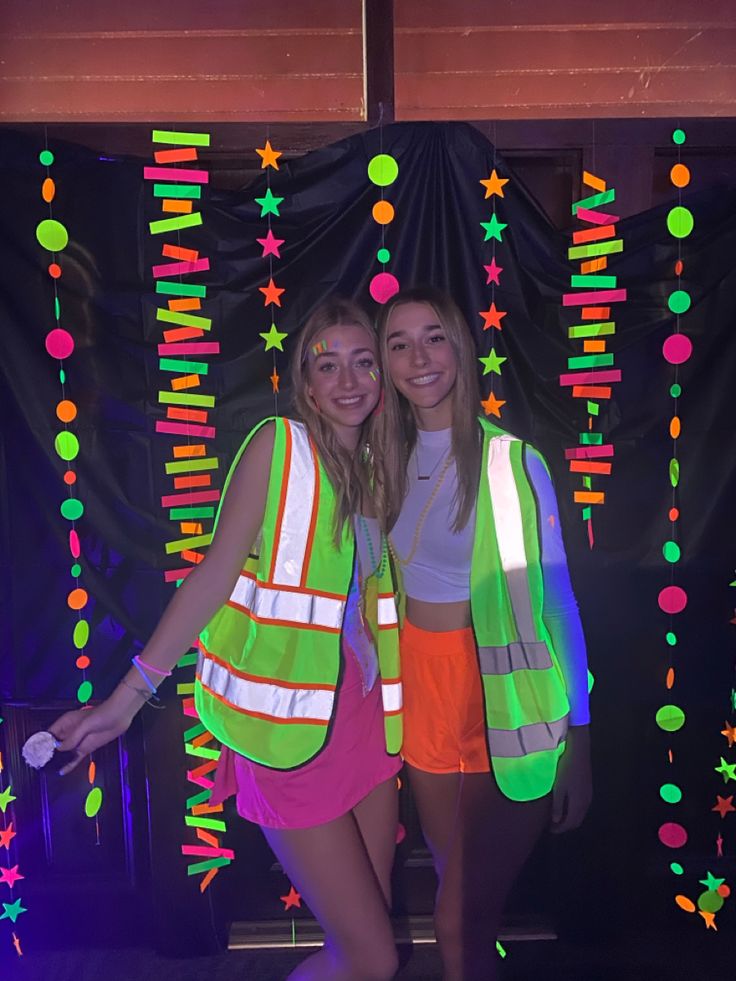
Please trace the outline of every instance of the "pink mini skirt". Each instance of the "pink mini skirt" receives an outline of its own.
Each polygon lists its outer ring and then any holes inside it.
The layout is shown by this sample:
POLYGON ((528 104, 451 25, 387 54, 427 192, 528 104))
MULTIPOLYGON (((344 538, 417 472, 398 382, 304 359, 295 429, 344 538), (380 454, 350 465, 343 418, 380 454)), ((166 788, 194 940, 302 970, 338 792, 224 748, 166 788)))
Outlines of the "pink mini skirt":
POLYGON ((386 753, 380 677, 369 692, 364 695, 362 675, 352 647, 342 638, 343 678, 337 694, 337 703, 328 742, 312 761, 295 770, 281 771, 255 763, 223 746, 215 776, 211 804, 218 804, 235 794, 237 810, 240 816, 263 827, 278 829, 294 829, 311 827, 331 821, 347 813, 381 783, 396 776, 402 765, 401 757, 386 753))

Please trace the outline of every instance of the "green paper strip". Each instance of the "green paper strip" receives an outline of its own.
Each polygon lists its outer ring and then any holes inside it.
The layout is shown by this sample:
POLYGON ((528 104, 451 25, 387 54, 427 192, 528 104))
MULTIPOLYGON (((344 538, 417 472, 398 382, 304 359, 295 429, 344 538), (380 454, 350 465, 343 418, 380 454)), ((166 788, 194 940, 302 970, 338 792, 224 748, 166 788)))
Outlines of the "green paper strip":
POLYGON ((210 395, 201 395, 183 392, 173 392, 159 391, 158 396, 158 401, 163 404, 172 404, 188 406, 196 406, 212 408, 215 404, 215 397, 210 395))
POLYGON ((188 199, 201 199, 201 185, 195 185, 189 186, 174 184, 154 183, 153 188, 154 197, 188 199))
POLYGON ((194 518, 213 518, 215 511, 214 507, 202 506, 192 506, 175 508, 169 510, 169 519, 173 521, 176 520, 182 520, 194 518))
POLYGON ((590 520, 592 516, 592 510, 591 506, 585 506, 582 511, 582 520, 586 521, 590 520))
POLYGON ((610 366, 614 364, 614 353, 604 353, 602 354, 596 354, 571 357, 567 359, 568 370, 574 370, 586 368, 590 368, 610 366))
POLYGON ((205 330, 211 329, 212 322, 210 318, 175 311, 171 311, 164 308, 157 308, 156 320, 180 326, 187 326, 205 330))
POLYGON ((583 478, 583 485, 585 489, 590 490, 592 489, 592 477, 586 474, 583 478))
POLYGON ((163 143, 181 145, 210 147, 210 133, 196 133, 176 131, 156 130, 152 130, 152 142, 157 143, 163 143))
POLYGON ((191 743, 185 743, 185 752, 189 755, 204 759, 213 760, 218 760, 220 756, 220 750, 212 749, 205 746, 195 746, 191 743))
POLYGON ((196 664, 198 660, 198 651, 193 651, 182 656, 176 664, 177 668, 189 667, 196 664))
POLYGON ((608 190, 574 202, 571 207, 571 214, 576 215, 579 208, 590 210, 597 208, 600 205, 609 203, 615 200, 615 187, 608 190))
POLYGON ((589 415, 594 416, 599 416, 599 404, 591 401, 587 401, 587 411, 589 415))
POLYGON ((175 372, 182 374, 208 374, 209 365, 203 362, 189 361, 165 358, 159 358, 159 370, 175 372))
POLYGON ((206 297, 207 286, 196 284, 178 283, 166 280, 158 280, 156 283, 156 292, 160 294, 194 297, 198 297, 202 298, 206 297))
POLYGON ((226 825, 224 821, 210 818, 185 815, 185 824, 190 827, 198 827, 218 831, 226 831, 226 825))
POLYGON ((568 259, 580 259, 608 255, 623 252, 623 239, 614 240, 591 244, 570 247, 568 250, 568 259))
POLYGON ((181 229, 202 225, 202 216, 200 212, 193 212, 195 213, 182 215, 176 217, 149 222, 149 230, 151 234, 160 234, 181 229))
POLYGON ((615 326, 615 322, 609 321, 575 325, 568 328, 568 337, 573 339, 582 338, 597 337, 615 334, 616 330, 615 326))
POLYGON ((167 542, 165 548, 167 554, 174 554, 187 549, 193 549, 211 544, 213 533, 209 534, 182 539, 175 541, 167 542))
POLYGON ((595 432, 585 432, 580 434, 579 435, 579 443, 582 445, 603 445, 603 434, 595 432))
POLYGON ((194 682, 190 682, 184 683, 177 684, 176 691, 178 695, 192 695, 194 692, 194 682))
POLYGON ((211 796, 211 790, 205 789, 186 800, 186 809, 190 810, 195 806, 207 803, 211 796))
POLYGON ((183 735, 185 743, 191 741, 207 731, 205 727, 202 723, 198 723, 185 731, 183 735))
POLYGON ((185 473, 207 470, 217 469, 219 466, 219 459, 215 457, 213 458, 194 458, 167 462, 165 466, 166 474, 185 473))
POLYGON ((617 276, 613 275, 596 275, 589 274, 585 275, 573 275, 569 278, 571 287, 578 288, 596 287, 599 288, 612 288, 617 286, 617 276))
POLYGON ((188 865, 187 870, 188 875, 195 875, 209 870, 213 868, 218 868, 230 864, 232 860, 229 858, 220 856, 220 857, 210 859, 200 862, 188 865))

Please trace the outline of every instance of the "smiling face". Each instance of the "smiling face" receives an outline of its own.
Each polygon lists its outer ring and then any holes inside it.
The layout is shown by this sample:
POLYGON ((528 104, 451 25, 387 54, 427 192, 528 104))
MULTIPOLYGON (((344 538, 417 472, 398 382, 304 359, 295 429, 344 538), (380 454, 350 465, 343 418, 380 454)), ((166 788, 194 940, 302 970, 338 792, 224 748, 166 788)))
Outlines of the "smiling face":
POLYGON ((425 302, 406 302, 392 309, 386 328, 387 369, 397 391, 407 399, 411 406, 419 428, 434 430, 449 428, 452 424, 452 396, 457 377, 458 365, 457 357, 433 307, 425 302))
POLYGON ((356 324, 343 324, 326 328, 316 333, 307 350, 307 395, 325 420, 331 424, 344 446, 356 447, 360 435, 362 424, 378 403, 381 387, 375 336, 364 327, 356 324))

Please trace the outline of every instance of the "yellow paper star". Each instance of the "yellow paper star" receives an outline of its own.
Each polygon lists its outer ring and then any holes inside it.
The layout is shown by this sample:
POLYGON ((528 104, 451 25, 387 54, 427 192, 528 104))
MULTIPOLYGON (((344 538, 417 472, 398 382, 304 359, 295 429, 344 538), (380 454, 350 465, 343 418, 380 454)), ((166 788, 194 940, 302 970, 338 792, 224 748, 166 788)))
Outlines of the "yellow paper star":
POLYGON ((273 150, 269 141, 267 140, 264 148, 260 149, 256 147, 256 152, 262 159, 261 169, 265 169, 266 167, 270 166, 277 170, 279 169, 277 159, 283 154, 281 152, 273 150))
POLYGON ((275 348, 283 352, 283 348, 282 343, 287 334, 286 332, 279 332, 274 322, 272 323, 268 332, 261 332, 259 336, 263 338, 265 342, 265 351, 275 348))
POLYGON ((509 182, 509 179, 502 179, 498 177, 496 169, 494 168, 489 178, 486 180, 481 179, 479 182, 486 188, 485 199, 490 198, 494 193, 501 197, 504 197, 503 188, 504 185, 509 182))
POLYGON ((506 400, 501 400, 497 399, 491 390, 487 399, 481 401, 481 404, 484 409, 486 415, 492 414, 499 418, 500 418, 500 407, 506 403, 506 400))

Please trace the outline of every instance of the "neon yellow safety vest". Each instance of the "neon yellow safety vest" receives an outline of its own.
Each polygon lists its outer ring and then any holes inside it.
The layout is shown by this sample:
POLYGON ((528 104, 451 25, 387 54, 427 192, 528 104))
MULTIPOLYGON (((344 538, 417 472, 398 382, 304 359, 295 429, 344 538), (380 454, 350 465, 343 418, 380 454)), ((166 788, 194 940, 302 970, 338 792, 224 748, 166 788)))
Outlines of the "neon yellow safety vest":
POLYGON ((542 620, 543 588, 536 498, 523 465, 523 443, 481 418, 483 433, 482 461, 477 504, 475 536, 471 568, 471 611, 485 696, 488 745, 495 777, 501 791, 512 800, 523 801, 541 798, 553 788, 558 760, 564 750, 570 708, 564 680, 547 628, 542 620))
MULTIPOLYGON (((194 700, 203 724, 225 745, 257 762, 277 769, 294 769, 315 757, 325 744, 334 713, 339 682, 342 622, 353 571, 355 544, 352 526, 346 526, 339 549, 334 546, 333 518, 336 501, 334 491, 304 424, 280 417, 273 419, 275 435, 267 498, 257 554, 250 555, 228 600, 201 633, 194 700)), ((378 587, 377 622, 370 624, 377 643, 381 679, 387 752, 398 754, 402 739, 402 695, 398 651, 398 625, 390 564, 386 562, 378 587)), ((262 423, 251 432, 239 450, 226 481, 223 498, 240 457, 262 423)))

